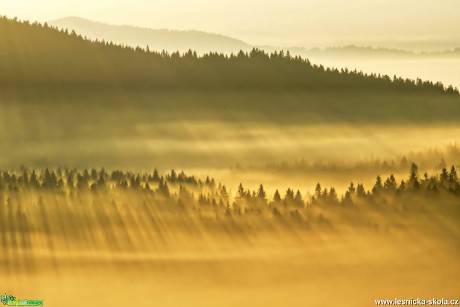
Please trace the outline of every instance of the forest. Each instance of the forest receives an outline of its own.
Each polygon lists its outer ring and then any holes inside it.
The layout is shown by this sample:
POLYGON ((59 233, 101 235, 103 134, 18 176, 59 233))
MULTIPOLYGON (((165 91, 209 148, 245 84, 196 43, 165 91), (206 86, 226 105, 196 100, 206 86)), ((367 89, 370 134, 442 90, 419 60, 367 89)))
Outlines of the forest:
POLYGON ((309 61, 298 56, 294 57, 282 51, 269 54, 255 48, 249 53, 241 52, 228 56, 223 54, 209 53, 199 57, 192 49, 185 53, 151 52, 147 46, 134 48, 103 41, 91 41, 66 30, 60 31, 45 24, 23 22, 2 17, 0 21, 0 56, 6 59, 0 67, 0 85, 6 88, 20 86, 47 87, 51 86, 66 87, 96 87, 104 86, 113 87, 170 89, 258 89, 268 90, 283 89, 317 91, 332 89, 336 91, 384 91, 388 93, 411 93, 459 95, 458 89, 429 81, 403 79, 395 76, 366 75, 361 72, 326 68, 320 65, 312 65, 309 61))
MULTIPOLYGON (((407 177, 399 180, 392 175, 387 178, 377 177, 373 187, 364 187, 362 183, 351 183, 346 192, 341 195, 332 187, 323 186, 319 183, 308 192, 291 189, 268 192, 261 183, 257 190, 245 189, 241 183, 234 190, 208 176, 202 179, 175 170, 162 174, 156 170, 152 172, 107 171, 103 169, 20 169, 16 171, 2 171, 0 177, 0 266, 3 271, 28 274, 69 271, 77 262, 85 272, 85 263, 92 264, 91 271, 113 264, 118 272, 126 264, 131 271, 137 260, 140 266, 161 274, 171 266, 175 273, 197 269, 193 263, 174 262, 175 257, 215 257, 225 259, 236 253, 238 259, 262 251, 269 253, 264 257, 276 257, 283 245, 281 257, 289 257, 288 251, 294 249, 308 254, 352 239, 347 245, 367 253, 369 242, 364 247, 354 246, 360 242, 376 241, 385 249, 387 240, 393 245, 406 244, 415 237, 418 242, 434 242, 454 249, 459 233, 458 225, 460 217, 460 183, 455 167, 445 168, 438 175, 419 174, 417 165, 412 163, 407 177)), ((218 270, 212 276, 219 274, 220 266, 206 261, 208 270, 218 270)), ((263 264, 263 260, 258 260, 251 270, 263 264)), ((369 255, 352 256, 366 259, 369 255)), ((335 260, 328 265, 336 265, 335 260)))
MULTIPOLYGON (((394 214, 401 214, 429 216, 431 211, 439 213, 450 212, 450 218, 457 224, 460 212, 460 182, 455 167, 443 168, 440 174, 430 175, 426 174, 420 175, 416 164, 412 162, 408 177, 399 181, 391 174, 387 179, 377 176, 374 186, 367 188, 361 183, 352 183, 342 196, 332 187, 323 187, 319 183, 308 193, 288 188, 285 192, 277 190, 269 195, 262 184, 255 190, 245 189, 241 182, 233 193, 230 188, 207 176, 204 180, 173 170, 166 174, 161 174, 156 170, 150 173, 96 170, 59 169, 3 171, 0 177, 0 220, 3 249, 4 253, 11 248, 28 249, 40 248, 40 242, 33 239, 44 236, 52 250, 53 239, 59 239, 59 233, 65 234, 63 239, 73 242, 66 247, 72 249, 81 244, 100 244, 120 248, 113 238, 119 235, 113 230, 120 228, 122 232, 132 231, 153 232, 150 239, 157 240, 163 237, 164 233, 174 233, 174 229, 183 227, 194 233, 203 227, 208 231, 220 233, 231 226, 227 231, 230 236, 249 235, 254 231, 272 231, 278 227, 304 230, 323 225, 334 227, 389 227, 394 214), (103 242, 98 242, 93 232, 104 231, 103 242), (379 217, 368 221, 369 214, 378 212, 379 217), (125 224, 133 224, 134 230, 125 224)), ((137 239, 126 234, 129 242, 137 239)))
MULTIPOLYGON (((243 184, 233 187, 225 185, 208 176, 202 178, 173 170, 167 173, 93 169, 27 169, 0 171, 0 268, 10 279, 10 285, 18 289, 30 289, 23 278, 39 283, 38 293, 46 293, 54 306, 59 290, 68 287, 87 290, 89 286, 100 291, 102 280, 108 292, 122 284, 123 288, 148 290, 151 285, 162 288, 157 282, 167 284, 152 299, 160 302, 170 297, 175 303, 184 301, 183 296, 174 296, 170 289, 170 282, 187 296, 205 286, 208 292, 222 286, 235 285, 235 297, 224 305, 241 300, 247 287, 261 295, 274 281, 278 283, 272 293, 289 293, 293 288, 321 286, 329 274, 340 273, 333 284, 342 284, 342 273, 355 284, 385 269, 388 277, 374 282, 381 288, 397 271, 414 274, 421 268, 432 273, 437 284, 441 277, 449 279, 447 285, 436 287, 436 293, 456 293, 453 277, 458 247, 460 208, 460 184, 455 166, 445 168, 438 174, 420 174, 416 164, 412 163, 406 177, 397 179, 392 175, 387 178, 377 177, 373 186, 365 187, 361 182, 352 183, 344 193, 339 193, 332 187, 319 183, 302 191, 292 189, 267 191, 262 184, 255 190, 246 189, 243 184), (65 276, 65 286, 55 276, 65 276), (245 270, 243 277, 234 270, 245 270), (292 278, 300 284, 292 285, 292 278), (357 269, 364 263, 365 270, 357 269), (428 256, 425 245, 430 247, 428 256), (257 278, 248 278, 247 273, 257 278)), ((409 291, 402 282, 407 279, 403 273, 403 280, 396 283, 402 293, 409 291)), ((217 302, 218 296, 212 292, 205 300, 217 302)), ((94 302, 106 302, 108 296, 101 296, 94 302)), ((363 295, 362 302, 369 300, 370 295, 363 295)), ((116 294, 114 298, 123 300, 124 295, 116 294)), ((342 294, 349 288, 339 288, 342 294)), ((381 293, 370 288, 374 295, 381 293)), ((323 296, 313 296, 313 301, 323 296)))
POLYGON ((236 196, 232 198, 227 187, 207 176, 205 180, 198 179, 194 176, 188 176, 182 170, 179 174, 174 170, 161 176, 156 168, 153 173, 139 173, 116 170, 109 173, 104 169, 98 170, 94 169, 88 170, 66 169, 49 170, 29 170, 23 167, 21 172, 3 171, 0 176, 0 188, 2 192, 8 194, 34 192, 53 192, 74 197, 81 193, 90 192, 96 194, 113 190, 149 193, 157 197, 163 197, 175 199, 179 203, 187 203, 191 206, 198 204, 219 205, 228 209, 233 208, 239 208, 244 203, 250 208, 252 204, 271 206, 280 205, 287 207, 306 208, 317 202, 334 203, 342 206, 353 199, 383 200, 386 195, 397 196, 402 196, 407 193, 436 195, 440 193, 447 192, 455 196, 459 196, 460 190, 459 180, 455 166, 451 166, 449 171, 445 166, 440 174, 432 175, 425 173, 420 177, 417 164, 411 163, 408 179, 397 182, 393 174, 384 180, 378 175, 372 189, 366 189, 360 182, 356 185, 352 182, 346 193, 340 197, 333 187, 322 189, 320 182, 316 185, 313 195, 304 201, 302 193, 288 188, 283 198, 277 189, 273 197, 269 197, 261 184, 257 191, 245 190, 242 183, 238 186, 236 196), (169 185, 173 186, 176 192, 171 192, 169 185), (199 197, 193 194, 199 191, 199 197))

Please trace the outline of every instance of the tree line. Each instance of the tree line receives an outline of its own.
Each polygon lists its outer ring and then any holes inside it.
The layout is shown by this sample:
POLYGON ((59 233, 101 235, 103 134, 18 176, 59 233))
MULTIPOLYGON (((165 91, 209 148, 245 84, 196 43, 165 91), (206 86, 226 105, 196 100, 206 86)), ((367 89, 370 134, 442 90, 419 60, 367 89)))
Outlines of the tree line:
POLYGON ((334 187, 323 187, 319 182, 316 186, 312 195, 305 196, 301 191, 289 188, 283 193, 276 190, 271 198, 262 184, 255 190, 245 189, 243 183, 239 185, 235 193, 231 193, 226 186, 207 176, 205 180, 198 179, 194 176, 187 175, 182 171, 178 173, 174 169, 169 173, 162 175, 156 170, 151 173, 139 173, 116 170, 109 173, 103 169, 82 170, 72 169, 42 170, 2 171, 0 177, 0 193, 13 195, 19 193, 26 193, 32 190, 73 196, 77 196, 82 193, 91 193, 103 195, 113 192, 121 193, 128 192, 145 194, 167 203, 185 206, 207 208, 218 207, 230 214, 232 212, 241 213, 248 210, 270 208, 277 214, 281 208, 301 209, 316 206, 328 205, 347 206, 359 203, 385 202, 385 199, 390 199, 407 196, 440 197, 447 195, 454 197, 460 197, 460 184, 456 169, 453 165, 450 169, 443 168, 440 174, 430 176, 426 173, 420 176, 417 164, 411 163, 409 177, 398 182, 393 174, 384 179, 378 175, 375 183, 370 189, 366 189, 362 183, 356 184, 352 182, 347 190, 343 195, 339 195, 334 187))
POLYGON ((355 70, 326 68, 321 65, 314 65, 307 60, 298 56, 291 56, 289 52, 280 51, 269 54, 257 49, 251 51, 228 55, 212 52, 199 57, 192 49, 183 54, 150 51, 148 46, 144 48, 123 46, 104 41, 92 41, 67 30, 59 30, 48 25, 0 17, 0 55, 3 60, 0 66, 0 85, 4 87, 68 87, 77 88, 86 86, 97 87, 116 86, 166 89, 170 88, 213 89, 295 89, 311 91, 329 89, 360 92, 365 91, 406 92, 448 94, 458 96, 459 91, 451 86, 446 87, 439 82, 406 79, 400 77, 375 74, 367 74, 355 70))

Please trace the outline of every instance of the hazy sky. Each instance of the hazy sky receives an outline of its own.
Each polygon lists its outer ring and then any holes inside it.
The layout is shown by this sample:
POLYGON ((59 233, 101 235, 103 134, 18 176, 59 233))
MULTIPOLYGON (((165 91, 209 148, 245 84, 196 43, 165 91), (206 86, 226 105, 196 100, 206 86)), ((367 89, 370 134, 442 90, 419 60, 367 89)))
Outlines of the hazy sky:
POLYGON ((156 28, 193 29, 226 34, 242 39, 252 44, 288 45, 308 46, 353 43, 404 41, 419 41, 460 42, 460 0, 284 0, 162 0, 42 0, 0 0, 2 13, 10 17, 43 21, 70 16, 77 16, 115 24, 128 24, 156 28))

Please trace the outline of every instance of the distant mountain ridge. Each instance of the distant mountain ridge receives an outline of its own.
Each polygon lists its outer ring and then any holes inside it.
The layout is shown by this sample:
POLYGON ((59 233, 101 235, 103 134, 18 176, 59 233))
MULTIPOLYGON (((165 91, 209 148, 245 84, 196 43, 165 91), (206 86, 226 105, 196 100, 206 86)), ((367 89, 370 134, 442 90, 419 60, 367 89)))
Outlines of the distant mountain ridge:
POLYGON ((60 29, 75 30, 77 34, 93 39, 103 40, 133 47, 139 46, 146 49, 147 45, 150 50, 160 51, 164 50, 170 53, 178 51, 182 54, 190 49, 200 54, 211 52, 216 52, 228 54, 232 53, 236 54, 241 50, 247 52, 255 47, 267 52, 282 51, 288 51, 293 55, 298 55, 304 57, 311 57, 376 58, 385 57, 402 58, 425 57, 460 57, 460 48, 449 50, 433 52, 416 52, 392 48, 349 45, 323 48, 307 48, 294 46, 290 47, 266 46, 257 46, 229 36, 192 30, 188 31, 144 28, 128 25, 112 25, 76 17, 64 17, 47 23, 60 29))
POLYGON ((192 30, 190 31, 185 31, 162 29, 154 29, 144 28, 127 25, 113 25, 92 21, 77 17, 67 17, 60 19, 48 22, 49 25, 62 29, 74 30, 80 35, 85 36, 91 39, 110 41, 114 43, 135 47, 139 46, 145 48, 148 46, 150 50, 173 52, 178 51, 182 53, 191 49, 201 54, 215 51, 227 53, 236 53, 241 50, 249 51, 252 47, 248 44, 240 40, 223 35, 192 30))
MULTIPOLYGON (((345 46, 338 46, 322 48, 313 48, 309 49, 301 47, 292 47, 284 48, 285 50, 289 50, 292 54, 310 58, 312 57, 321 59, 322 58, 358 58, 381 59, 385 58, 404 59, 416 58, 449 57, 460 57, 460 48, 456 48, 452 50, 448 50, 432 52, 428 52, 424 51, 420 52, 415 52, 402 49, 379 47, 347 45, 345 46)), ((284 49, 279 47, 277 48, 265 46, 260 48, 270 53, 271 52, 284 49)))

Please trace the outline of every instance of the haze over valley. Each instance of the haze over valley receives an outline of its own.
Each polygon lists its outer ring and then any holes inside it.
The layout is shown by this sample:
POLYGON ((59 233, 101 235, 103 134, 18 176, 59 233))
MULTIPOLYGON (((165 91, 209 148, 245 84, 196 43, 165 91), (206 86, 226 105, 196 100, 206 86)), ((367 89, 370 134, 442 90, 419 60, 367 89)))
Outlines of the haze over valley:
POLYGON ((455 304, 459 294, 460 254, 460 91, 459 1, 335 1, 331 0, 245 1, 176 0, 148 2, 136 0, 91 1, 7 0, 1 6, 7 16, 0 16, 0 265, 1 303, 8 305, 29 304, 49 306, 237 306, 370 306, 426 299, 426 304, 455 304))

